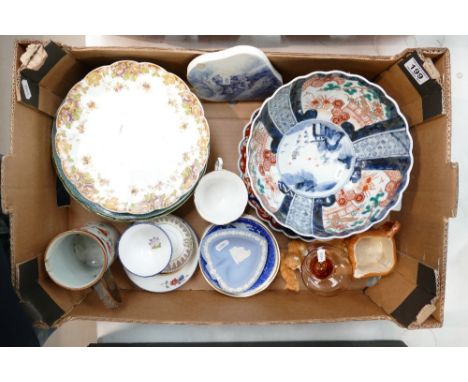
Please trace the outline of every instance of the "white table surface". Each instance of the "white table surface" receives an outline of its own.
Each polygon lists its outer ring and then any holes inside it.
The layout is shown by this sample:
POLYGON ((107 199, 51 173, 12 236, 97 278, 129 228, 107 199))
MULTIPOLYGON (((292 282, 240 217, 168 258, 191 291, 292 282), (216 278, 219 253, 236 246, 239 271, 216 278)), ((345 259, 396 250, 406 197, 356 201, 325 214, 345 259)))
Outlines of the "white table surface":
POLYGON ((397 36, 375 37, 371 36, 357 37, 340 36, 332 37, 310 37, 290 38, 277 36, 217 38, 211 37, 164 37, 86 36, 85 40, 87 46, 154 46, 198 48, 204 47, 221 48, 239 44, 250 44, 266 49, 270 48, 279 51, 301 51, 317 53, 360 54, 374 54, 385 55, 398 53, 408 47, 448 47, 451 52, 452 84, 452 161, 459 162, 459 193, 458 214, 456 218, 450 220, 445 312, 444 327, 439 329, 407 330, 387 321, 372 321, 350 322, 333 324, 228 326, 222 325, 201 326, 185 325, 158 325, 97 322, 97 334, 99 342, 154 342, 219 341, 304 340, 361 340, 386 339, 401 340, 411 346, 445 346, 468 345, 468 302, 466 296, 468 289, 468 127, 466 126, 468 119, 468 37, 428 36, 397 36))

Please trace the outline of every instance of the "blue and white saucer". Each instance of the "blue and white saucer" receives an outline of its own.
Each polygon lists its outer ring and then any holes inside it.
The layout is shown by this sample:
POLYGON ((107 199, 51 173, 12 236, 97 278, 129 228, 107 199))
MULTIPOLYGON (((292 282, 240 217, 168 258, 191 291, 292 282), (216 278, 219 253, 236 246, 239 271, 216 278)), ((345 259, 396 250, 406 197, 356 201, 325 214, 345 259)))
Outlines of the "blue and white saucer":
POLYGON ((226 291, 233 293, 245 292, 253 285, 260 275, 265 265, 268 253, 268 247, 266 239, 259 234, 234 228, 217 231, 209 235, 203 242, 202 254, 207 264, 207 269, 213 279, 217 280, 221 287, 226 291))
MULTIPOLYGON (((275 238, 271 232, 264 224, 254 217, 248 215, 244 215, 236 221, 229 224, 220 226, 212 225, 206 230, 200 242, 200 253, 199 264, 202 274, 206 280, 214 289, 223 294, 233 297, 248 297, 259 293, 267 288, 275 278, 279 269, 280 261, 280 253, 278 245, 275 238), (233 231, 252 233, 263 238, 266 242, 267 246, 267 254, 264 266, 255 281, 249 288, 242 292, 232 292, 223 287, 216 277, 211 274, 206 258, 206 254, 204 250, 206 242, 212 242, 219 235, 224 235, 231 236, 233 231), (220 234, 224 231, 228 232, 225 234, 220 234)), ((218 243, 223 241, 217 240, 218 243)))

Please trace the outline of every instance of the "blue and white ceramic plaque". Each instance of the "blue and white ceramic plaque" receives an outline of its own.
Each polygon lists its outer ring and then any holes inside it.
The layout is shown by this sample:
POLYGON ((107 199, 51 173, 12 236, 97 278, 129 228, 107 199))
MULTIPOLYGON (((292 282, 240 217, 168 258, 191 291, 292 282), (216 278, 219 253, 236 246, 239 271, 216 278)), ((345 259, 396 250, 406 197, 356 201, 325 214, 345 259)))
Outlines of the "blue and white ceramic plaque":
POLYGON ((212 278, 216 279, 224 290, 233 293, 243 292, 250 288, 256 281, 259 277, 265 265, 268 252, 267 240, 257 233, 234 229, 227 229, 212 234, 203 241, 202 246, 203 246, 202 255, 207 262, 208 266, 207 268, 212 278))
POLYGON ((187 69, 187 78, 196 94, 203 99, 213 101, 238 101, 263 100, 272 95, 275 90, 283 84, 282 76, 276 71, 264 53, 255 47, 247 46, 238 46, 221 51, 203 54, 192 60, 187 69))

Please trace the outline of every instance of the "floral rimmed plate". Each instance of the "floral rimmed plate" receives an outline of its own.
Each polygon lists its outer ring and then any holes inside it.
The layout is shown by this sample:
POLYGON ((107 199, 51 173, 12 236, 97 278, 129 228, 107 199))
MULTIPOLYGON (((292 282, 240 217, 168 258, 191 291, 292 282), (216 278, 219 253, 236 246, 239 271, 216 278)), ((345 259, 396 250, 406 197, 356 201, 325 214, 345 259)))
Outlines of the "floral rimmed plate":
POLYGON ((134 284, 142 289, 150 292, 161 293, 170 292, 178 288, 187 283, 196 271, 199 259, 198 242, 196 234, 190 228, 193 242, 193 250, 192 254, 186 263, 180 269, 173 273, 164 274, 160 274, 150 277, 140 277, 133 274, 124 268, 128 277, 134 284))
POLYGON ((413 163, 411 138, 406 120, 400 112, 397 104, 378 86, 359 76, 337 71, 327 72, 316 72, 297 78, 282 87, 270 98, 265 101, 258 115, 253 121, 251 134, 247 144, 247 172, 253 192, 266 212, 270 214, 278 223, 302 236, 329 239, 348 236, 364 231, 385 218, 391 209, 398 204, 409 181, 409 174, 413 163))
POLYGON ((58 168, 65 183, 72 186, 80 196, 90 202, 90 206, 97 205, 108 211, 121 214, 140 215, 150 214, 157 210, 165 212, 193 189, 205 167, 209 152, 209 128, 199 101, 182 80, 154 64, 129 61, 120 61, 111 65, 98 68, 92 71, 71 89, 57 113, 53 135, 53 146, 58 168))
MULTIPOLYGON (((265 265, 260 275, 256 281, 249 289, 244 292, 238 293, 232 293, 223 289, 217 280, 213 279, 208 270, 206 261, 202 255, 199 257, 199 265, 203 276, 210 286, 217 291, 230 297, 243 298, 252 296, 261 292, 267 288, 274 280, 279 269, 280 261, 280 251, 276 240, 274 236, 271 232, 261 221, 254 217, 249 215, 244 215, 234 222, 226 225, 211 225, 204 232, 202 240, 212 234, 227 229, 236 229, 254 233, 259 235, 266 239, 268 247, 268 252, 265 265)), ((200 248, 199 252, 202 252, 202 248, 200 248)))
POLYGON ((160 217, 150 221, 150 222, 163 230, 169 236, 173 249, 172 256, 168 265, 163 270, 161 273, 171 273, 175 272, 184 266, 191 256, 193 252, 194 246, 191 228, 183 219, 173 215, 167 215, 169 216, 160 217))
MULTIPOLYGON (((55 151, 53 146, 53 157, 58 176, 67 192, 87 210, 109 220, 120 222, 125 222, 144 221, 169 214, 173 212, 184 204, 190 197, 193 193, 196 185, 188 192, 184 195, 173 205, 169 208, 165 209, 155 210, 149 213, 145 214, 118 213, 110 211, 95 203, 93 203, 83 197, 73 185, 67 182, 65 178, 55 151)), ((207 165, 206 164, 200 176, 201 177, 205 173, 207 165)), ((52 125, 52 132, 55 128, 55 124, 52 125)))

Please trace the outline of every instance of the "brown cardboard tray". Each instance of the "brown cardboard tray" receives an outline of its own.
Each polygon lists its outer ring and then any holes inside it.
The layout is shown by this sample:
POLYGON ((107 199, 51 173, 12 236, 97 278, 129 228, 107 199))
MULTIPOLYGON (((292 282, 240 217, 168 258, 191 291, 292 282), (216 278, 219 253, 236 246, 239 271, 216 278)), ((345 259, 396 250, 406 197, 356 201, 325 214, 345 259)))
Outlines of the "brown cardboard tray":
MULTIPOLYGON (((10 215, 13 283, 23 301, 31 307, 37 323, 44 325, 59 325, 67 319, 81 319, 157 323, 224 324, 305 323, 357 320, 393 320, 402 325, 416 328, 441 326, 443 321, 448 218, 455 216, 457 203, 458 167, 450 160, 450 66, 448 50, 442 48, 409 50, 393 57, 375 56, 337 56, 266 52, 286 83, 296 76, 319 70, 337 69, 362 75, 380 84, 400 105, 411 126, 415 161, 409 186, 404 195, 402 212, 392 212, 391 218, 399 220, 402 226, 398 239, 400 259, 396 270, 377 285, 364 291, 350 291, 330 298, 318 296, 306 290, 296 293, 285 291, 280 277, 264 292, 248 299, 234 299, 219 294, 210 288, 198 270, 188 283, 174 293, 154 294, 139 290, 127 279, 118 261, 111 268, 123 293, 123 305, 116 310, 106 310, 92 291, 73 292, 61 289, 46 276, 43 266, 43 255, 48 242, 59 233, 87 222, 101 219, 88 212, 73 200, 64 206, 57 202, 57 180, 51 157, 51 122, 58 106, 70 87, 92 68, 121 59, 130 59, 154 62, 175 73, 185 80, 186 67, 201 51, 146 48, 80 48, 64 47, 51 42, 41 42, 48 57, 33 70, 21 65, 19 58, 25 51, 27 42, 18 42, 16 50, 12 103, 11 152, 2 160, 2 210, 10 215), (403 64, 411 58, 415 59, 431 79, 424 84, 418 84, 403 64)), ((234 104, 205 102, 203 106, 210 126, 212 143, 208 168, 212 168, 216 157, 223 157, 226 169, 237 172, 238 146, 244 126, 260 102, 247 102, 234 104)), ((189 221, 198 235, 202 234, 207 225, 196 213, 192 199, 174 213, 189 221)), ((276 233, 280 248, 285 250, 288 240, 284 235, 276 233)), ((115 224, 122 231, 125 224, 115 224)))

